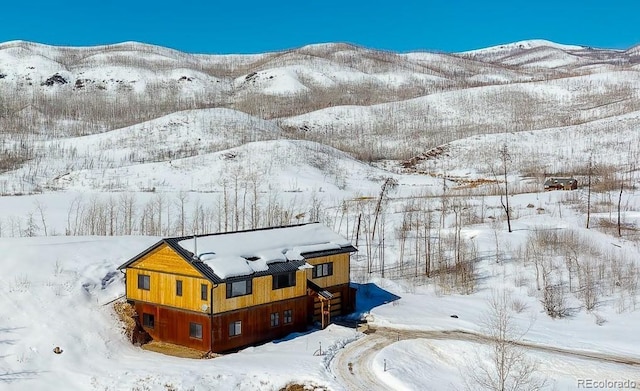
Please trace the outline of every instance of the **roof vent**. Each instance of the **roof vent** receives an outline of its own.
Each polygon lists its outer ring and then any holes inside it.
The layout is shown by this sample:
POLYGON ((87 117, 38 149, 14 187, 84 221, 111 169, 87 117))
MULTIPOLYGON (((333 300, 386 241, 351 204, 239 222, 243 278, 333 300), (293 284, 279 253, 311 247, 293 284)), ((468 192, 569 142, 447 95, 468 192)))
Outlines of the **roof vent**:
POLYGON ((194 249, 193 256, 193 260, 198 260, 197 243, 197 236, 195 235, 193 236, 194 244, 194 249))

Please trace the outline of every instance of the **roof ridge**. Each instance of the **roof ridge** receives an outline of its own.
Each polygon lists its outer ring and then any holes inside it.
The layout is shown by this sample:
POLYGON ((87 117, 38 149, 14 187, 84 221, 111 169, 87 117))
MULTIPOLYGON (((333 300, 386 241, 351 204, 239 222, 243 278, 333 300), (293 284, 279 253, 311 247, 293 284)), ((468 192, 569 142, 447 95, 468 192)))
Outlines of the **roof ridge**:
POLYGON ((179 241, 196 237, 196 238, 214 236, 220 235, 240 233, 262 231, 279 229, 309 225, 314 224, 320 224, 319 220, 318 221, 310 222, 287 225, 265 227, 255 228, 242 230, 230 231, 202 234, 196 234, 188 235, 173 237, 168 237, 162 239, 165 240, 179 241))

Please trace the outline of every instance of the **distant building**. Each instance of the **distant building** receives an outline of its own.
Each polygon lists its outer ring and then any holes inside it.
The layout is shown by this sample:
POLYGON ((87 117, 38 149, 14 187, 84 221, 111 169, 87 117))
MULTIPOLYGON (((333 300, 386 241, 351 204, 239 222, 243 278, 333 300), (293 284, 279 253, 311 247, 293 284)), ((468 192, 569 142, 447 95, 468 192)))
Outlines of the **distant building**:
POLYGON ((549 178, 545 180, 544 185, 544 191, 559 190, 573 190, 577 189, 577 180, 573 178, 566 177, 564 178, 549 178))
POLYGON ((350 286, 350 253, 357 251, 350 242, 319 223, 234 232, 162 239, 119 267, 126 272, 126 297, 136 310, 138 323, 153 339, 211 352, 224 352, 249 345, 282 337, 293 332, 305 330, 308 324, 318 321, 325 327, 333 316, 348 314, 355 309, 355 289, 350 286))

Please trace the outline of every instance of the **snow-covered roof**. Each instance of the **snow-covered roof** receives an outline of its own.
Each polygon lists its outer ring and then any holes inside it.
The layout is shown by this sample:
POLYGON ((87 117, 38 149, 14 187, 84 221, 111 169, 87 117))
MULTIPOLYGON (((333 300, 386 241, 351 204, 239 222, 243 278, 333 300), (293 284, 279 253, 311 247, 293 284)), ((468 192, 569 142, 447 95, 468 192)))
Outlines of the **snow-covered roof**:
MULTIPOLYGON (((179 240, 174 244, 190 253, 195 253, 202 262, 212 269, 216 276, 223 280, 229 278, 245 276, 268 271, 271 265, 296 261, 303 261, 306 254, 316 254, 326 252, 348 252, 356 250, 349 241, 320 223, 309 224, 263 229, 198 236, 179 240)), ((296 269, 300 266, 300 262, 291 265, 296 269)))

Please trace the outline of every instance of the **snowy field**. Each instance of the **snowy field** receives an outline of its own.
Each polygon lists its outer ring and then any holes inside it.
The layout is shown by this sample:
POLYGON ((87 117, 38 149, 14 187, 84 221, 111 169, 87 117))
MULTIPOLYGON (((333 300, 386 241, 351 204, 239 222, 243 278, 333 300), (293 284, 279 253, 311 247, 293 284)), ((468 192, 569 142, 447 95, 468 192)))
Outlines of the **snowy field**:
MULTIPOLYGON (((279 389, 292 381, 336 390, 349 389, 331 359, 348 341, 371 339, 352 329, 335 325, 210 360, 180 359, 138 349, 127 341, 110 305, 104 305, 124 293, 123 277, 115 268, 157 240, 158 236, 80 237, 48 236, 0 239, 0 252, 4 269, 0 300, 3 316, 0 388, 9 390, 57 389, 80 390, 122 390, 209 389, 234 390, 279 389), (57 345, 64 350, 59 356, 52 351, 57 345)), ((397 330, 398 341, 391 340, 374 349, 366 376, 373 376, 381 389, 465 389, 475 362, 490 362, 490 345, 473 340, 423 338, 410 332, 453 331, 487 334, 484 324, 491 296, 498 292, 508 292, 511 298, 520 302, 520 312, 514 313, 514 325, 523 332, 521 341, 535 346, 566 349, 569 353, 525 348, 528 357, 537 362, 536 375, 547 380, 544 389, 573 390, 580 379, 640 380, 640 338, 635 330, 640 321, 637 299, 604 292, 595 311, 586 311, 575 297, 570 297, 572 315, 554 320, 546 314, 532 284, 535 277, 532 265, 524 265, 509 256, 533 228, 562 229, 576 228, 595 243, 620 251, 638 260, 638 244, 581 228, 582 217, 568 209, 561 215, 527 213, 530 202, 545 206, 555 204, 564 196, 562 192, 514 195, 511 205, 523 215, 515 220, 512 233, 490 224, 476 224, 462 228, 461 234, 476 241, 480 254, 487 254, 477 265, 478 284, 472 294, 445 294, 432 283, 417 283, 413 280, 381 278, 377 272, 365 283, 360 272, 353 278, 360 280, 358 312, 368 318, 371 327, 397 330), (498 263, 493 255, 496 235, 504 251, 498 263), (611 357, 634 361, 634 366, 610 361, 611 357), (597 358, 581 357, 585 353, 597 358)), ((45 207, 50 231, 62 232, 65 224, 67 204, 75 193, 51 193, 37 197, 45 207)), ((0 199, 0 208, 13 213, 33 208, 33 197, 5 197, 0 199)), ((397 258, 397 245, 389 245, 387 259, 397 258)), ((354 270, 361 270, 362 256, 353 259, 354 270)), ((627 220, 637 222, 638 214, 628 214, 627 220)))
MULTIPOLYGON (((294 382, 318 390, 491 390, 481 382, 496 370, 495 299, 504 297, 510 353, 517 355, 513 368, 529 364, 529 385, 541 383, 543 390, 576 390, 605 382, 611 389, 640 388, 640 195, 637 163, 640 141, 640 118, 637 106, 638 66, 627 64, 637 51, 603 51, 540 41, 527 41, 455 55, 420 53, 394 55, 341 44, 313 45, 289 52, 247 56, 196 56, 136 43, 82 49, 56 48, 20 42, 0 44, 3 92, 34 85, 39 93, 81 99, 87 93, 117 99, 168 84, 177 98, 195 101, 182 109, 136 113, 122 123, 97 118, 88 136, 82 115, 68 123, 64 112, 25 140, 9 135, 1 146, 10 157, 31 147, 32 156, 0 172, 0 263, 3 267, 0 288, 0 390, 241 390, 279 390, 294 382), (351 278, 359 293, 355 318, 368 321, 369 334, 335 324, 208 360, 183 359, 143 350, 129 343, 110 303, 124 294, 123 276, 116 268, 162 237, 227 231, 318 221, 350 240, 360 251, 352 257, 351 278), (542 181, 548 172, 576 175, 582 187, 574 191, 542 192, 542 181), (501 195, 503 163, 497 153, 503 143, 509 147, 508 177, 512 232, 508 232, 501 195), (66 60, 71 64, 60 76, 87 84, 42 85, 66 60), (379 154, 409 157, 415 150, 422 154, 408 167, 392 157, 370 164, 379 154), (585 188, 590 163, 594 163, 592 193, 585 188), (381 90, 379 100, 368 101, 372 88, 381 90), (275 109, 291 95, 295 104, 275 109), (275 106, 255 105, 255 96, 275 106), (259 106, 262 115, 242 111, 259 106), (449 140, 432 150, 434 140, 449 140), (298 99, 314 109, 300 109, 298 99)), ((49 114, 25 103, 10 125, 30 126, 49 114)))

